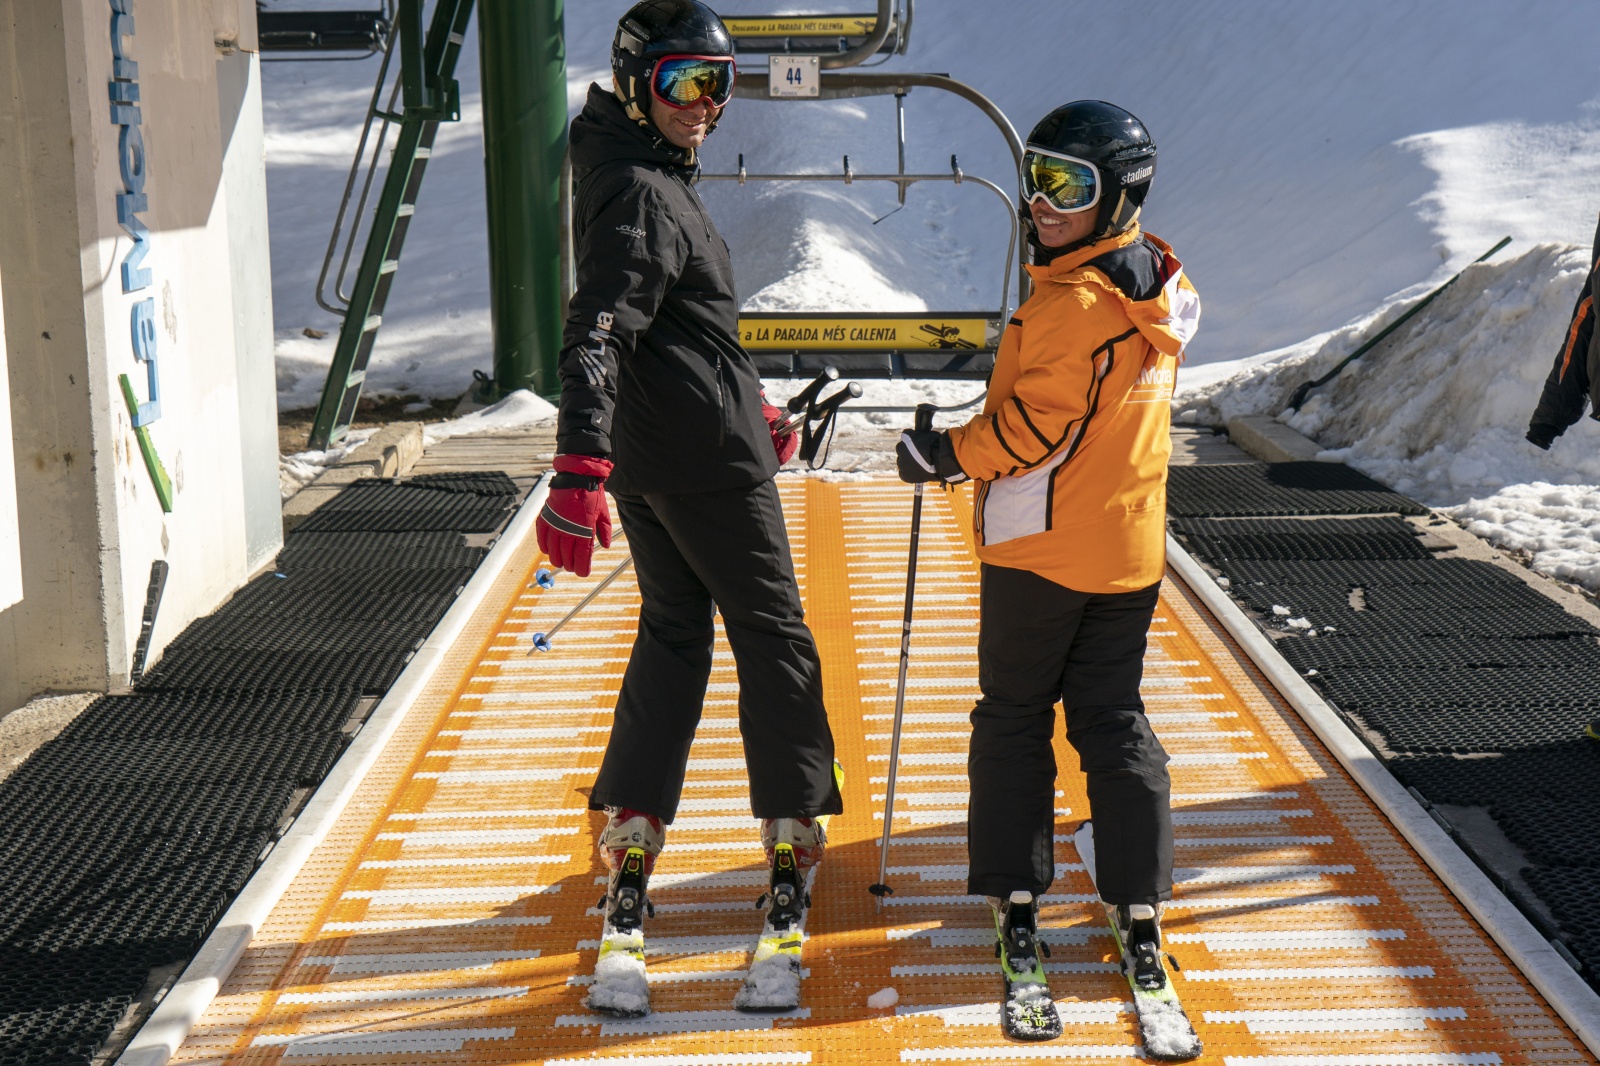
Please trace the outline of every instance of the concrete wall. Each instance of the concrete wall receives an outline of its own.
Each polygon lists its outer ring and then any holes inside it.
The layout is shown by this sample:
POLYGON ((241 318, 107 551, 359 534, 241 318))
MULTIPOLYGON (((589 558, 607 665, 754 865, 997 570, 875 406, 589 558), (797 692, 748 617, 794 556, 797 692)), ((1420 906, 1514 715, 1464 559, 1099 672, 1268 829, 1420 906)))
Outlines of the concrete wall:
POLYGON ((9 390, 6 386, 7 378, 3 318, 0 313, 0 609, 4 609, 20 601, 22 594, 20 543, 17 525, 17 502, 12 440, 9 390))
POLYGON ((277 547, 276 439, 258 69, 252 4, 237 0, 0 0, 0 257, 19 496, 24 599, 0 614, 0 712, 43 690, 113 689, 126 683, 151 563, 163 558, 172 566, 151 655, 194 617, 212 609, 277 547), (161 411, 145 428, 172 484, 172 510, 164 512, 143 458, 118 379, 127 374, 141 403, 151 399, 148 367, 135 350, 156 355, 161 411), (116 97, 137 110, 143 158, 127 148, 112 103, 116 97), (141 224, 149 231, 130 291, 123 272, 141 224), (139 222, 119 225, 118 196, 130 193, 132 176, 145 200, 124 202, 139 222), (137 69, 113 66, 113 39, 137 69), (147 301, 148 323, 140 334, 134 310, 147 301), (119 8, 133 19, 113 35, 119 8))

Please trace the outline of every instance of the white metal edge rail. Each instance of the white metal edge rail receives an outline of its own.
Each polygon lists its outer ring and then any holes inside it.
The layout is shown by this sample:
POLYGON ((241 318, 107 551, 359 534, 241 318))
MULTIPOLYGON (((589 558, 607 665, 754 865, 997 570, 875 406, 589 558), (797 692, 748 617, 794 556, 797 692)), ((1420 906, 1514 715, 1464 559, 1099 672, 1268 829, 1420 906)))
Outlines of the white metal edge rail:
POLYGON ((1272 646, 1272 642, 1169 533, 1167 540, 1169 564, 1210 610, 1395 827, 1590 1050, 1600 1054, 1600 995, 1591 989, 1446 832, 1440 828, 1382 763, 1319 695, 1272 646))
POLYGON ((117 1066, 164 1066, 185 1041, 314 849, 323 841, 365 777, 429 683, 498 578, 529 535, 546 498, 550 475, 541 478, 468 583, 302 810, 291 827, 236 898, 179 979, 154 1010, 117 1061, 117 1066))

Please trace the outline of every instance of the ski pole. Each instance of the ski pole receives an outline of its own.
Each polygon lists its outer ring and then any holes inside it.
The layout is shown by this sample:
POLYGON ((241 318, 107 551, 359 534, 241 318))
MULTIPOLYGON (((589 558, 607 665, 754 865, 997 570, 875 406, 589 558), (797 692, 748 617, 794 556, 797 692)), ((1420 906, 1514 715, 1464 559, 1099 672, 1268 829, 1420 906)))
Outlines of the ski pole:
MULTIPOLYGON (((878 882, 870 886, 869 891, 877 896, 880 908, 885 896, 893 894, 893 890, 886 882, 888 855, 893 819, 898 760, 901 741, 906 690, 916 571, 924 490, 924 482, 917 482, 914 487, 905 599, 902 627, 897 689, 885 800, 884 826, 880 847, 880 869, 878 882)), ((918 404, 914 418, 915 432, 931 431, 936 406, 931 404, 918 404)))
POLYGON ((534 651, 549 651, 552 647, 550 639, 586 606, 593 600, 632 563, 631 553, 595 586, 590 592, 547 632, 536 632, 532 638, 532 646, 526 655, 531 656, 534 651))
POLYGON ((814 380, 787 402, 786 406, 788 414, 773 427, 773 432, 779 436, 786 436, 798 430, 815 416, 811 413, 811 409, 822 389, 830 382, 838 379, 839 371, 831 365, 824 367, 814 380))

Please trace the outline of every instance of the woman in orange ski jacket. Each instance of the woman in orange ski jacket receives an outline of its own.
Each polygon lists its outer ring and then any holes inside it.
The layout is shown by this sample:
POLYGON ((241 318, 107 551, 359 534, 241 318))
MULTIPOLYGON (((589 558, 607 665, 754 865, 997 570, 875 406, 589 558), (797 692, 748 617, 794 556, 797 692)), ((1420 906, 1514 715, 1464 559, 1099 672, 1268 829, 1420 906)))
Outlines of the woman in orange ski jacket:
POLYGON ((1161 988, 1160 909, 1172 891, 1172 837, 1167 756, 1145 717, 1139 690, 1147 636, 1164 568, 1165 473, 1170 453, 1170 402, 1178 363, 1199 322, 1199 298, 1169 246, 1140 230, 1137 219, 1155 170, 1155 147, 1142 122, 1122 109, 1100 101, 1079 101, 1054 110, 1030 134, 1021 174, 1036 290, 1012 318, 1000 347, 983 413, 956 429, 904 433, 896 457, 905 481, 977 481, 975 514, 982 597, 978 649, 980 698, 971 712, 968 892, 987 896, 994 908, 1007 1003, 1033 1006, 1001 1012, 1010 1036, 1043 1040, 1061 1032, 1036 947, 1035 902, 1055 877, 1054 704, 1063 705, 1067 735, 1087 776, 1097 889, 1119 931, 1129 975, 1143 988, 1161 988))

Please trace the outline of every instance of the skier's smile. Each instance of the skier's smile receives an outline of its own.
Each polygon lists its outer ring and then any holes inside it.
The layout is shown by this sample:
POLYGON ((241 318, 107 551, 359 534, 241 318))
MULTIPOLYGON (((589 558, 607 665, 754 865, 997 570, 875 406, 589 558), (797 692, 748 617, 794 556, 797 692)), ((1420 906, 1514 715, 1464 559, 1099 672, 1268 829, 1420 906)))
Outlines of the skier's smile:
POLYGON ((1086 237, 1092 228, 1097 217, 1095 211, 1089 210, 1066 213, 1056 211, 1039 201, 1028 203, 1038 234, 1039 243, 1050 248, 1062 247, 1086 237))
POLYGON ((671 108, 657 100, 651 100, 651 118, 669 142, 680 148, 690 149, 699 147, 708 135, 711 123, 717 112, 708 99, 703 98, 694 104, 683 108, 671 108))

